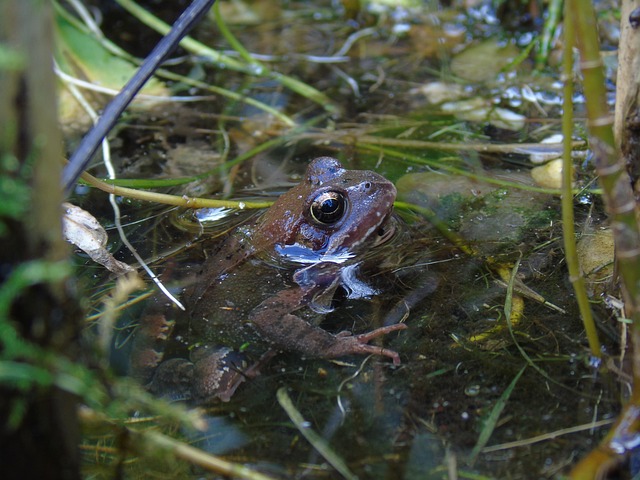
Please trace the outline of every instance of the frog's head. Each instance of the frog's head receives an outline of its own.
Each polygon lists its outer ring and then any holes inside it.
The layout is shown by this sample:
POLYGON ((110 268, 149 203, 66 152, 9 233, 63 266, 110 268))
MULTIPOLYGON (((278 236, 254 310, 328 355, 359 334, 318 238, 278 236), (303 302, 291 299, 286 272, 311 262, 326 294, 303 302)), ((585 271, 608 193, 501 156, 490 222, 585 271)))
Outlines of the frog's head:
POLYGON ((397 191, 392 183, 380 175, 370 171, 346 170, 336 159, 329 157, 320 157, 311 162, 302 182, 280 197, 265 215, 261 224, 260 229, 273 243, 284 247, 293 246, 325 256, 330 255, 352 254, 361 246, 369 246, 380 242, 388 238, 392 232, 389 221, 397 191))

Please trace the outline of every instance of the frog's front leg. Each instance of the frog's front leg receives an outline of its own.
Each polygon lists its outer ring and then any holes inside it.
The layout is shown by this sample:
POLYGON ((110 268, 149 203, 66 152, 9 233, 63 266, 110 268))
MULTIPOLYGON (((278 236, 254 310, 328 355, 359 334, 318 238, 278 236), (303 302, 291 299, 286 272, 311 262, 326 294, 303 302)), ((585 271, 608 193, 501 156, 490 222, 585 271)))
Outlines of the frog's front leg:
POLYGON ((334 335, 317 326, 311 324, 290 312, 303 305, 306 296, 302 289, 288 289, 265 301, 253 310, 250 320, 263 337, 279 348, 291 351, 297 351, 312 357, 335 358, 342 356, 354 354, 375 354, 390 357, 395 365, 400 364, 400 358, 397 352, 389 349, 368 344, 373 339, 391 332, 407 328, 406 324, 398 324, 382 327, 360 335, 352 335, 348 332, 344 332, 334 335))

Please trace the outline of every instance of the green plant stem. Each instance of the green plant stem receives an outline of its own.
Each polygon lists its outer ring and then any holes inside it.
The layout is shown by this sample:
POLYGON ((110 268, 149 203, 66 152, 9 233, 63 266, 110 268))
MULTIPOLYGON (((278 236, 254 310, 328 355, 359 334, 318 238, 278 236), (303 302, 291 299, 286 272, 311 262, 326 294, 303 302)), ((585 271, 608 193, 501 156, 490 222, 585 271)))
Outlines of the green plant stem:
POLYGON ((603 66, 599 51, 596 20, 593 4, 588 0, 567 0, 567 7, 575 23, 576 38, 581 57, 580 65, 584 81, 584 88, 591 147, 594 153, 594 158, 610 220, 616 249, 616 262, 624 300, 626 316, 634 321, 631 329, 633 385, 631 398, 620 413, 616 424, 601 443, 575 466, 571 473, 571 479, 603 478, 608 469, 623 459, 623 452, 633 447, 640 433, 640 233, 635 215, 636 203, 623 160, 616 147, 611 118, 606 100, 603 66))
MULTIPOLYGON (((261 76, 274 79, 286 87, 306 98, 320 105, 331 113, 338 113, 340 108, 323 93, 305 83, 283 74, 272 71, 265 67, 255 68, 254 62, 248 65, 221 53, 189 37, 185 37, 179 44, 191 53, 209 58, 229 69, 252 75, 261 76)), ((171 27, 151 14, 131 0, 116 0, 118 4, 146 25, 158 32, 165 35, 171 27)))
POLYGON ((216 2, 213 8, 216 25, 233 50, 237 52, 244 61, 255 68, 263 69, 264 68, 262 64, 252 57, 251 55, 230 31, 223 19, 219 9, 220 2, 216 2))
POLYGON ((85 172, 80 176, 88 184, 108 193, 112 194, 145 201, 177 206, 185 208, 218 208, 251 209, 268 208, 273 202, 251 202, 220 200, 199 198, 165 194, 110 185, 85 172))
POLYGON ((572 190, 573 174, 572 149, 571 140, 573 133, 573 61, 574 27, 571 15, 565 15, 564 30, 564 40, 563 77, 564 75, 562 130, 564 139, 563 144, 562 196, 561 197, 564 247, 569 277, 573 287, 582 320, 592 354, 600 358, 602 353, 598 336, 582 274, 576 249, 573 204, 573 195, 572 190))
MULTIPOLYGON (((560 19, 563 4, 562 0, 550 0, 547 10, 547 16, 539 42, 539 47, 536 56, 536 69, 541 70, 547 63, 552 41, 560 19)), ((564 37, 566 42, 566 31, 564 37)), ((567 47, 565 43, 565 53, 567 47)))
MULTIPOLYGON (((599 51, 596 20, 593 4, 587 0, 569 0, 568 6, 575 21, 576 38, 581 54, 580 66, 583 76, 590 141, 605 200, 610 218, 616 248, 617 266, 620 277, 627 315, 634 320, 634 329, 640 336, 640 234, 635 213, 636 204, 627 173, 621 157, 617 151, 613 133, 612 120, 606 100, 605 80, 602 62, 599 51)), ((640 363, 634 367, 636 379, 640 380, 640 363)))

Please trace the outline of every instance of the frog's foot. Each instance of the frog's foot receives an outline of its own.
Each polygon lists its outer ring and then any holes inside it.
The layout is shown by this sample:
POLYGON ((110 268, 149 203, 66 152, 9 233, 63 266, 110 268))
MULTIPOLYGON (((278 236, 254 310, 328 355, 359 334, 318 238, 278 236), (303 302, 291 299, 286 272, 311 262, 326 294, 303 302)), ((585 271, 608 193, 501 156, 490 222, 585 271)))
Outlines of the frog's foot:
POLYGON ((165 398, 171 401, 179 401, 190 400, 192 396, 191 391, 193 381, 194 367, 193 363, 183 358, 173 358, 162 362, 158 365, 152 378, 146 388, 155 395, 165 398))
POLYGON ((192 388, 193 400, 195 404, 205 404, 210 403, 217 398, 224 402, 228 402, 240 385, 248 378, 252 378, 260 374, 260 369, 275 355, 274 351, 267 352, 256 362, 250 365, 245 354, 226 348, 211 350, 200 350, 195 353, 194 383, 192 388))
POLYGON ((375 354, 390 357, 393 361, 394 365, 399 365, 401 361, 398 353, 390 349, 368 344, 373 339, 391 332, 408 328, 405 324, 395 324, 376 329, 359 335, 353 335, 349 332, 342 332, 334 336, 336 341, 326 353, 326 357, 336 357, 351 354, 375 354))

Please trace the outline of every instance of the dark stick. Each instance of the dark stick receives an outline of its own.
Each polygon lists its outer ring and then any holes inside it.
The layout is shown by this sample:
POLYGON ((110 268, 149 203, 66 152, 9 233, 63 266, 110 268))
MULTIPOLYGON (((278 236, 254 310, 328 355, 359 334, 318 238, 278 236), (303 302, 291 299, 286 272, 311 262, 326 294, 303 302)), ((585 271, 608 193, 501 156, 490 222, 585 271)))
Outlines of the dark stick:
POLYGON ((213 5, 216 0, 194 0, 173 25, 167 35, 160 40, 153 50, 145 59, 136 73, 106 107, 96 124, 82 140, 62 172, 62 185, 67 196, 87 166, 102 141, 113 127, 119 117, 138 92, 158 68, 162 62, 177 46, 181 40, 213 5))

